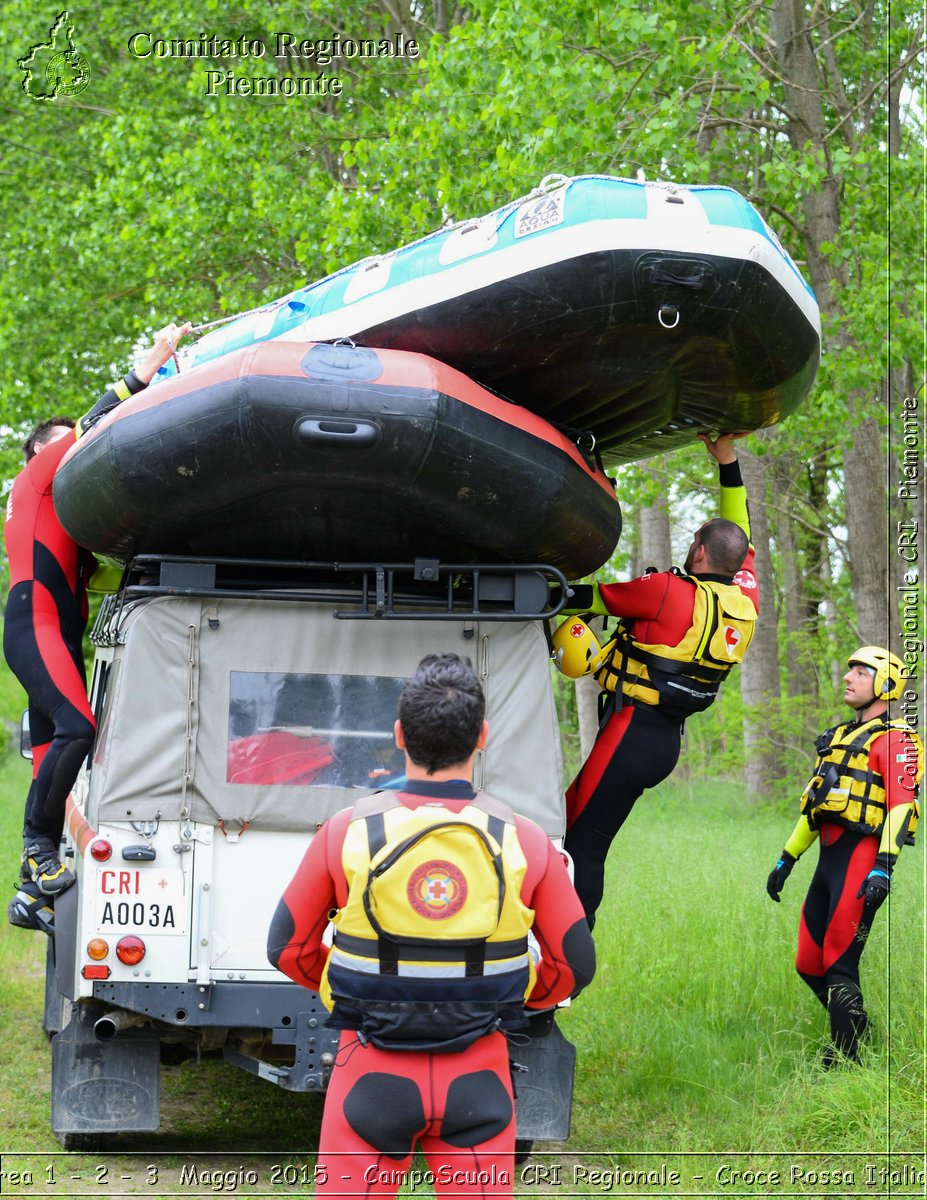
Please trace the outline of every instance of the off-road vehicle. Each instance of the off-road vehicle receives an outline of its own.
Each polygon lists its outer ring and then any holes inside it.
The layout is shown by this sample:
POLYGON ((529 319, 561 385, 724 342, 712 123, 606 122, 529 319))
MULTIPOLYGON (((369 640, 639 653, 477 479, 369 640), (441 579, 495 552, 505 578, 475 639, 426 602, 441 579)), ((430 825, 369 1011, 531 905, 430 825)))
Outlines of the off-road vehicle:
MULTIPOLYGON (((563 834, 562 767, 544 618, 552 614, 549 585, 566 581, 551 568, 446 566, 430 560, 404 564, 320 564, 149 556, 132 561, 119 592, 106 598, 91 635, 96 648, 90 695, 99 726, 94 746, 69 800, 63 854, 78 881, 56 901, 55 930, 49 949, 44 1025, 52 1040, 52 1127, 66 1149, 98 1143, 108 1133, 159 1128, 159 1064, 186 1055, 216 1054, 284 1089, 323 1091, 337 1042, 318 996, 284 978, 266 960, 270 918, 310 839, 325 819, 366 792, 402 784, 403 760, 391 738, 399 692, 425 652, 453 650, 471 657, 486 691, 491 737, 477 764, 476 784, 535 820, 556 840, 563 834)), ((574 1050, 556 1029, 513 1049, 513 1058, 530 1069, 517 1073, 519 1139, 567 1136, 574 1050)))

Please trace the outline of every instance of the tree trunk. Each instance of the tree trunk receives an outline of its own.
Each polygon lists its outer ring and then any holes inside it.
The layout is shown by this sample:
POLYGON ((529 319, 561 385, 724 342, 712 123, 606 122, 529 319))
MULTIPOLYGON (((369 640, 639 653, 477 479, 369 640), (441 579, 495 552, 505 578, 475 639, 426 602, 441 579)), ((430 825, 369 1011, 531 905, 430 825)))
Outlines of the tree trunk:
POLYGON ((581 762, 585 762, 592 750, 599 726, 598 705, 599 687, 592 676, 585 676, 576 680, 575 687, 580 743, 581 762))
POLYGON ((820 181, 805 187, 801 196, 806 228, 806 251, 809 274, 823 311, 831 311, 832 284, 844 282, 845 271, 836 257, 824 255, 821 248, 825 243, 836 244, 840 235, 839 182, 829 170, 826 128, 816 56, 804 0, 776 0, 774 14, 775 51, 782 77, 786 108, 789 114, 788 135, 792 147, 804 157, 816 163, 823 173, 820 181))
POLYGON ((822 600, 831 595, 832 581, 830 569, 830 546, 827 535, 828 483, 829 472, 825 459, 819 456, 812 460, 806 471, 807 498, 810 521, 815 523, 814 527, 807 525, 799 531, 805 567, 808 577, 806 581, 806 618, 809 630, 815 638, 820 639, 822 632, 822 619, 825 624, 825 629, 829 629, 832 622, 828 607, 822 608, 822 600))
POLYGON ((641 569, 640 573, 652 565, 664 571, 672 564, 672 549, 666 487, 666 472, 649 464, 642 469, 659 495, 653 504, 639 510, 640 561, 641 569))
MULTIPOLYGON (((804 0, 775 0, 776 57, 783 77, 789 136, 792 146, 823 171, 819 183, 805 187, 802 195, 808 271, 823 312, 838 312, 840 307, 833 302, 835 287, 847 283, 847 269, 836 256, 825 254, 822 247, 836 244, 840 236, 840 186, 830 169, 824 107, 809 18, 804 0)), ((868 396, 847 394, 848 424, 855 432, 843 455, 848 542, 852 586, 857 613, 855 636, 884 645, 890 640, 886 599, 888 592, 887 538, 888 530, 887 504, 883 501, 886 461, 879 426, 873 417, 866 415, 868 396)), ((831 352, 838 352, 849 335, 845 329, 837 329, 831 339, 831 352)))
POLYGON ((745 711, 744 739, 745 745, 744 785, 747 797, 753 799, 765 798, 783 775, 782 757, 771 733, 780 709, 780 681, 778 657, 777 618, 774 600, 774 582, 772 569, 764 460, 745 450, 740 450, 738 455, 745 484, 750 500, 752 538, 756 553, 755 568, 758 580, 760 614, 752 642, 740 668, 741 690, 745 711))
POLYGON ((787 651, 785 684, 787 697, 794 698, 811 693, 810 680, 805 661, 808 652, 805 621, 806 606, 804 580, 792 516, 793 504, 793 483, 798 479, 798 466, 793 455, 787 454, 777 458, 770 473, 770 482, 775 520, 775 538, 779 556, 787 651))
POLYGON ((869 416, 859 424, 843 453, 844 485, 851 580, 856 609, 856 626, 849 633, 850 639, 869 644, 889 645, 890 637, 887 590, 888 506, 886 495, 886 465, 879 424, 869 416))

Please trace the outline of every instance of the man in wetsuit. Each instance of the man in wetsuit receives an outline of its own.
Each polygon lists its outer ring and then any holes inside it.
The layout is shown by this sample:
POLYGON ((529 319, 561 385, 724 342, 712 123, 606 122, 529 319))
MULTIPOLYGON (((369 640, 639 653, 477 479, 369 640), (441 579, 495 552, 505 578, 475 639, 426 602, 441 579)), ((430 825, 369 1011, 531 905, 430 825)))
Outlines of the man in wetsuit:
MULTIPOLYGON (((688 716, 709 706, 729 669, 744 656, 759 609, 745 490, 733 445, 734 433, 714 438, 699 434, 719 468, 720 517, 707 522, 695 533, 683 570, 652 571, 630 582, 575 587, 570 609, 621 617, 617 638, 590 661, 597 680, 605 690, 603 719, 593 749, 567 791, 567 832, 564 845, 574 864, 574 882, 591 928, 603 895, 605 862, 611 844, 642 792, 669 777, 678 760, 683 723, 688 716)), ((557 635, 592 640, 583 622, 566 622, 557 635)))
POLYGON ((860 986, 859 964, 876 912, 888 896, 893 873, 902 845, 912 843, 918 815, 917 798, 923 771, 923 748, 919 738, 904 721, 891 721, 888 703, 900 697, 906 673, 899 658, 879 646, 861 646, 849 657, 844 700, 855 713, 852 721, 830 728, 818 737, 816 772, 803 793, 801 815, 767 882, 767 893, 776 903, 796 860, 818 839, 819 859, 807 893, 800 918, 796 970, 828 1012, 831 1040, 822 1058, 825 1069, 859 1057, 859 1044, 869 1025, 860 986))
POLYGON ((401 792, 382 792, 338 813, 318 831, 277 908, 268 937, 268 957, 274 965, 301 985, 317 990, 332 1013, 328 1023, 343 1030, 326 1100, 319 1147, 316 1195, 394 1196, 406 1174, 417 1141, 428 1159, 438 1198, 513 1195, 515 1118, 505 1029, 524 1027, 527 1009, 547 1010, 580 991, 594 976, 595 950, 563 859, 540 827, 472 787, 474 755, 487 741, 483 693, 470 662, 452 653, 426 656, 401 695, 394 737, 406 760, 407 781, 401 792), (331 950, 323 939, 331 917, 336 928, 331 950), (529 931, 536 939, 539 961, 529 952, 529 931))
POLYGON ((122 401, 146 387, 190 327, 171 324, 161 331, 137 367, 106 392, 76 425, 68 417, 55 417, 40 424, 24 442, 26 466, 13 482, 6 509, 4 534, 10 573, 10 587, 4 619, 3 649, 8 664, 27 693, 33 753, 33 778, 25 806, 20 886, 7 914, 13 925, 51 930, 53 899, 73 883, 74 877, 62 864, 58 855, 66 802, 82 762, 90 750, 96 726, 87 697, 82 641, 88 613, 87 586, 96 564, 92 554, 77 545, 60 524, 53 505, 52 484, 57 467, 76 439, 122 401))

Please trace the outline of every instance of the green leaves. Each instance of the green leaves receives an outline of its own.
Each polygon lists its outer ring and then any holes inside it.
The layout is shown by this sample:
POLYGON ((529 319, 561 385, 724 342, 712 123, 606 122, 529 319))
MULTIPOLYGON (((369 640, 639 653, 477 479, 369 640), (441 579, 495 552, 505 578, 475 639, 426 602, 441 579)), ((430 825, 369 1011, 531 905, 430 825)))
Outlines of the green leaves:
MULTIPOLYGON (((13 86, 5 94, 0 340, 0 411, 15 428, 39 418, 50 402, 81 412, 126 360, 136 337, 172 315, 202 321, 249 307, 372 253, 382 253, 445 222, 475 216, 531 189, 548 172, 600 172, 726 184, 748 193, 799 263, 822 263, 833 275, 825 318, 829 344, 813 405, 792 419, 813 442, 842 429, 841 395, 877 395, 881 363, 918 357, 923 199, 919 158, 906 156, 922 137, 922 116, 914 105, 905 110, 899 154, 889 159, 886 64, 901 71, 917 38, 918 11, 912 0, 869 6, 858 0, 808 17, 808 35, 818 53, 825 138, 819 146, 787 136, 792 123, 770 6, 738 0, 678 0, 672 7, 619 1, 608 9, 584 0, 473 0, 438 36, 435 5, 395 9, 380 0, 318 0, 310 15, 258 0, 245 11, 210 0, 168 0, 156 10, 111 4, 75 16, 75 41, 92 66, 92 83, 81 96, 37 104, 13 86), (397 14, 423 49, 419 59, 335 60, 328 69, 346 80, 339 99, 206 96, 205 71, 214 68, 267 77, 318 71, 315 61, 131 56, 128 36, 144 29, 165 40, 197 37, 203 31, 265 39, 286 28, 299 37, 383 35, 397 30, 397 14), (816 239, 808 221, 808 204, 836 179, 841 236, 816 239), (892 251, 887 245, 885 208, 892 197, 892 251), (885 315, 888 296, 897 298, 888 334, 885 315)), ((43 33, 44 18, 23 22, 21 5, 1 3, 0 41, 12 59, 43 33)))

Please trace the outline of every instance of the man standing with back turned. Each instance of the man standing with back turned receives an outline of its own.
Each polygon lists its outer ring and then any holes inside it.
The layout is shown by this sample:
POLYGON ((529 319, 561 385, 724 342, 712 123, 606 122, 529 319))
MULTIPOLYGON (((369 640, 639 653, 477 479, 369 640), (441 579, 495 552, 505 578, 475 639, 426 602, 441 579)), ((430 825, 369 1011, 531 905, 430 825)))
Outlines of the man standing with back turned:
POLYGON ((875 914, 890 892, 892 874, 903 844, 912 844, 918 815, 917 798, 923 770, 923 746, 905 722, 890 720, 887 703, 900 697, 905 673, 900 659, 883 648, 863 645, 849 657, 844 700, 855 713, 854 719, 824 731, 815 743, 818 757, 815 773, 802 795, 801 815, 766 883, 768 895, 776 902, 796 860, 819 839, 819 860, 805 899, 799 927, 796 970, 828 1012, 832 1042, 825 1050, 823 1065, 829 1068, 840 1062, 840 1055, 857 1062, 860 1042, 869 1024, 860 987, 859 964, 875 914))
POLYGON ((528 1009, 547 1010, 582 989, 595 974, 594 947, 563 859, 540 827, 472 787, 473 760, 488 738, 483 691, 469 661, 451 653, 426 656, 402 692, 394 734, 406 758, 407 781, 400 792, 379 792, 336 814, 317 833, 275 912, 268 939, 268 959, 293 980, 318 991, 331 1013, 328 1024, 343 1031, 325 1103, 318 1160, 316 1194, 391 1197, 399 1190, 418 1141, 434 1174, 436 1197, 512 1196, 514 1185, 515 1116, 505 1030, 523 1027, 528 1009), (323 939, 331 916, 336 930, 330 951, 323 939), (529 951, 529 931, 537 940, 539 962, 529 951))

